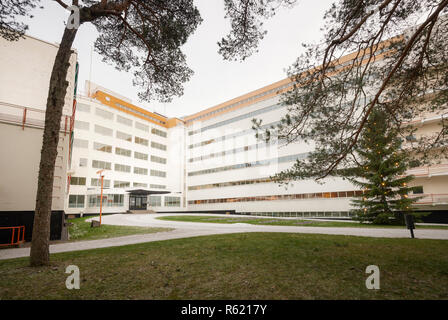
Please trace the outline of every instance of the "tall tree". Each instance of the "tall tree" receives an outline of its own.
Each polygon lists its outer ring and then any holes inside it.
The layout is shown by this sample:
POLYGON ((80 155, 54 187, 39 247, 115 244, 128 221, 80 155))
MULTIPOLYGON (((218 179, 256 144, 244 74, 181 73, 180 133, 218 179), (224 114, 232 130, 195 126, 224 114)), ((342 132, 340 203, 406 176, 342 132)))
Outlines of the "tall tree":
MULTIPOLYGON (((134 85, 140 87, 139 98, 145 100, 157 99, 161 101, 170 101, 172 97, 182 95, 184 83, 189 80, 193 72, 186 64, 181 48, 202 20, 198 11, 191 0, 53 0, 66 10, 74 6, 79 9, 79 25, 90 23, 94 25, 99 33, 95 46, 96 51, 101 54, 104 60, 114 65, 119 71, 134 72, 134 85)), ((70 27, 78 21, 73 21, 64 30, 52 71, 46 108, 45 125, 41 155, 30 261, 32 266, 45 265, 49 263, 49 237, 54 171, 62 112, 68 84, 66 80, 72 48, 78 29, 70 27)), ((224 0, 226 16, 231 22, 231 33, 219 42, 219 52, 227 60, 243 60, 254 51, 265 33, 262 28, 262 20, 272 17, 276 10, 280 7, 292 5, 297 0, 224 0)), ((0 2, 0 31, 0 35, 9 40, 15 40, 26 31, 26 25, 17 21, 17 17, 27 15, 40 2, 28 0, 8 0, 0 2)))
POLYGON ((353 210, 357 219, 363 222, 370 222, 376 224, 389 224, 397 221, 399 215, 404 213, 408 214, 412 212, 412 204, 418 199, 409 197, 410 192, 415 189, 408 184, 413 180, 413 176, 407 176, 405 172, 408 168, 409 160, 406 151, 402 149, 402 142, 395 128, 389 128, 388 124, 389 120, 385 111, 381 110, 373 110, 366 123, 354 153, 357 159, 357 166, 341 170, 339 174, 347 178, 356 186, 363 190, 363 194, 352 200, 355 209, 353 210))
MULTIPOLYGON (((255 126, 266 139, 274 135, 287 143, 313 141, 315 148, 306 159, 297 160, 292 167, 277 174, 274 178, 281 183, 304 179, 314 179, 318 181, 328 176, 334 175, 339 169, 356 165, 354 151, 359 142, 360 135, 374 109, 384 109, 392 120, 390 124, 403 138, 413 133, 416 129, 409 125, 410 121, 426 112, 439 112, 447 108, 448 96, 448 15, 448 0, 338 0, 325 14, 325 37, 319 44, 304 44, 305 51, 290 68, 289 75, 294 83, 294 88, 285 94, 282 101, 287 106, 288 112, 279 125, 261 130, 262 122, 256 119, 255 126), (340 59, 351 53, 346 59, 340 59)), ((436 150, 439 159, 448 157, 448 122, 442 118, 440 131, 435 134, 419 137, 408 154, 415 156, 421 164, 434 161, 432 150, 436 150)))

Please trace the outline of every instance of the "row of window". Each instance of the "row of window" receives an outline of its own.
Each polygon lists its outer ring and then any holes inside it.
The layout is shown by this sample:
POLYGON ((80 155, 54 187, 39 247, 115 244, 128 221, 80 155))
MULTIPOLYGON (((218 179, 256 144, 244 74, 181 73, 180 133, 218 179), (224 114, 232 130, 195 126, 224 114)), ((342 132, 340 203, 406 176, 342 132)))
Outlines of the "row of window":
POLYGON ((200 185, 194 186, 190 186, 189 185, 188 190, 201 190, 205 189, 218 188, 232 186, 251 184, 267 183, 274 182, 269 178, 259 178, 261 179, 243 180, 235 181, 219 183, 200 185))
POLYGON ((304 199, 327 198, 343 198, 360 196, 364 193, 361 189, 356 191, 327 192, 315 193, 294 194, 286 195, 257 196, 251 197, 240 197, 228 198, 216 199, 196 200, 192 200, 187 203, 191 204, 208 204, 217 203, 240 202, 263 201, 287 200, 304 199))
POLYGON ((231 165, 227 166, 208 169, 189 172, 187 176, 194 176, 215 173, 225 171, 240 169, 245 168, 249 168, 261 166, 266 166, 272 164, 294 161, 298 159, 303 159, 307 157, 308 153, 302 153, 298 154, 269 159, 246 163, 231 165))
MULTIPOLYGON (((84 177, 71 177, 70 181, 70 185, 86 186, 86 178, 84 177)), ((114 182, 114 188, 125 188, 130 187, 131 183, 126 181, 122 181, 116 180, 114 182)), ((98 178, 91 178, 90 186, 99 187, 101 186, 101 180, 98 178)), ((103 179, 103 188, 110 188, 111 184, 111 180, 107 179, 103 179)), ((147 188, 148 184, 146 183, 134 182, 132 187, 142 187, 147 188)), ((166 185, 152 184, 150 184, 150 188, 161 189, 166 189, 166 185)))
MULTIPOLYGON (((119 107, 140 115, 146 118, 158 122, 156 123, 165 124, 165 122, 130 108, 118 103, 115 104, 119 107)), ((95 114, 98 116, 108 120, 113 120, 114 113, 104 110, 100 108, 96 107, 95 110, 95 114)), ((133 120, 117 115, 117 122, 128 126, 132 127, 133 123, 133 120)), ((77 111, 88 113, 92 112, 89 105, 81 103, 77 103, 77 111)), ((145 132, 149 132, 149 126, 145 124, 135 121, 135 127, 145 132)), ((166 137, 166 132, 152 127, 152 133, 156 134, 162 137, 166 137)))
MULTIPOLYGON (((113 130, 99 125, 95 125, 95 132, 102 135, 112 137, 113 133, 113 130)), ((122 140, 129 142, 132 142, 132 135, 120 131, 116 131, 116 138, 122 140)), ((134 142, 141 145, 145 146, 149 146, 149 140, 134 135, 134 142)), ((168 146, 155 142, 151 142, 151 147, 157 149, 166 151, 168 146)), ((78 143, 74 145, 77 147, 84 148, 88 148, 88 143, 78 143)), ((83 126, 78 122, 78 128, 83 126)), ((74 140, 80 140, 79 138, 74 140)), ((110 152, 109 150, 105 152, 110 152)), ((86 141, 88 140, 83 140, 86 141)))
MULTIPOLYGON (((251 134, 255 137, 255 133, 254 129, 250 128, 245 130, 234 133, 219 137, 207 140, 193 144, 188 145, 189 149, 191 149, 218 142, 227 140, 246 135, 251 134)), ((269 123, 262 126, 260 126, 260 130, 266 129, 272 126, 275 127, 278 123, 279 125, 280 121, 276 121, 276 122, 269 123)))
MULTIPOLYGON (((112 166, 111 162, 102 161, 98 160, 92 160, 92 168, 101 169, 111 170, 112 166)), ((130 173, 131 171, 131 166, 122 164, 115 163, 114 166, 114 170, 119 172, 130 173)), ((148 175, 148 168, 134 167, 134 171, 133 169, 134 174, 147 175, 148 175)), ((150 176, 166 177, 166 171, 152 170, 150 172, 150 176)))
POLYGON ((206 160, 212 158, 224 157, 224 156, 238 153, 245 152, 252 150, 257 150, 263 148, 276 146, 277 144, 276 138, 275 140, 271 140, 270 143, 264 143, 266 142, 255 144, 250 146, 246 146, 220 152, 212 153, 210 154, 189 159, 189 162, 194 162, 206 160))
POLYGON ((208 126, 203 127, 199 129, 191 131, 188 133, 190 136, 198 133, 201 133, 208 130, 227 125, 231 123, 239 121, 245 119, 252 118, 258 115, 265 113, 284 107, 285 106, 280 103, 278 103, 273 105, 256 110, 242 115, 219 122, 216 123, 208 126))
MULTIPOLYGON (((192 200, 187 203, 191 204, 209 204, 216 203, 239 202, 262 201, 289 200, 302 199, 329 198, 345 198, 358 197, 365 193, 361 190, 357 190, 355 191, 347 191, 331 192, 309 193, 298 194, 282 195, 263 196, 247 197, 239 197, 218 199, 196 200, 192 200)), ((413 194, 423 194, 423 186, 417 186, 413 192, 413 194)))
MULTIPOLYGON (((104 207, 124 207, 124 194, 103 194, 102 205, 104 207)), ((69 199, 68 208, 84 208, 86 196, 84 195, 69 195, 69 199)), ((181 207, 181 201, 180 197, 164 196, 164 207, 181 207)), ((88 208, 99 208, 101 203, 101 195, 88 195, 88 208)), ((150 196, 150 206, 155 207, 161 207, 162 203, 161 196, 150 196)))
MULTIPOLYGON (((120 207, 124 206, 124 194, 103 194, 103 198, 102 205, 104 207, 120 207)), ((69 195, 69 199, 68 208, 85 208, 85 195, 69 195)), ((101 195, 88 195, 88 205, 90 208, 95 207, 100 207, 101 195)))
MULTIPOLYGON (((97 142, 94 142, 94 150, 108 153, 112 153, 112 146, 97 142)), ((128 157, 131 157, 132 153, 132 151, 131 150, 118 147, 115 147, 115 154, 128 157)), ((134 157, 137 159, 144 160, 148 160, 148 154, 143 153, 135 151, 134 152, 134 157)), ((166 164, 166 158, 159 157, 155 156, 151 156, 151 161, 154 162, 159 163, 166 164)))

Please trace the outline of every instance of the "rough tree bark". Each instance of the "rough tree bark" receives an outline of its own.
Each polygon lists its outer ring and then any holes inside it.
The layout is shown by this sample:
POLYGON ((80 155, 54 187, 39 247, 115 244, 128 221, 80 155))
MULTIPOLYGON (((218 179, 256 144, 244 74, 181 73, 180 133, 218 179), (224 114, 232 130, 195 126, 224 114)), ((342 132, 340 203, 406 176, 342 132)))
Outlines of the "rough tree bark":
POLYGON ((65 102, 66 91, 69 83, 66 79, 69 66, 69 61, 72 51, 71 47, 77 32, 77 28, 69 29, 66 28, 63 35, 55 60, 51 75, 45 115, 45 125, 39 170, 37 194, 30 257, 30 262, 31 266, 49 265, 49 259, 50 222, 51 214, 53 187, 55 163, 57 155, 57 146, 58 146, 62 112, 65 102))

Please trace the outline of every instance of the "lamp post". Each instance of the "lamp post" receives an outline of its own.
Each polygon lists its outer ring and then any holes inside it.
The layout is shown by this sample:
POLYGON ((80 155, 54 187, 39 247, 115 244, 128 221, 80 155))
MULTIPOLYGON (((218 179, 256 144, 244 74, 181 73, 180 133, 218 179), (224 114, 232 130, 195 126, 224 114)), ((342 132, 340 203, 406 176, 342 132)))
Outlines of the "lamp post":
POLYGON ((102 217, 102 210, 103 192, 103 183, 104 175, 102 173, 106 170, 104 169, 97 171, 98 172, 96 173, 100 175, 101 185, 100 205, 100 215, 99 224, 101 227, 102 217))

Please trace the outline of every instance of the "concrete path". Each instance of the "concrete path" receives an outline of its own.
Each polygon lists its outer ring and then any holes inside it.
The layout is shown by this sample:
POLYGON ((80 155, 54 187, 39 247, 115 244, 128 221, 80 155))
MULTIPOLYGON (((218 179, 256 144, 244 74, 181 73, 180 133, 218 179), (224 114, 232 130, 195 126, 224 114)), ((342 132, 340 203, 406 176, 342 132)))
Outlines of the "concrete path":
MULTIPOLYGON (((172 231, 149 234, 125 236, 121 237, 96 240, 81 241, 57 244, 50 245, 50 253, 84 250, 117 246, 148 242, 192 237, 217 234, 241 233, 250 232, 273 232, 296 233, 323 234, 358 236, 396 238, 410 238, 409 230, 403 229, 386 228, 324 227, 282 226, 253 225, 245 223, 226 224, 212 223, 167 221, 155 219, 163 216, 184 215, 186 214, 118 214, 114 215, 107 215, 102 218, 104 224, 134 226, 176 228, 172 231)), ((414 231, 416 238, 423 239, 439 239, 448 240, 448 230, 422 229, 418 229, 414 231)), ((0 260, 29 256, 29 252, 30 248, 12 248, 0 250, 0 260)), ((255 217, 260 218, 272 219, 272 217, 255 217)), ((230 217, 225 215, 213 215, 216 216, 221 216, 230 217)), ((239 218, 239 216, 232 216, 232 218, 239 218)))

